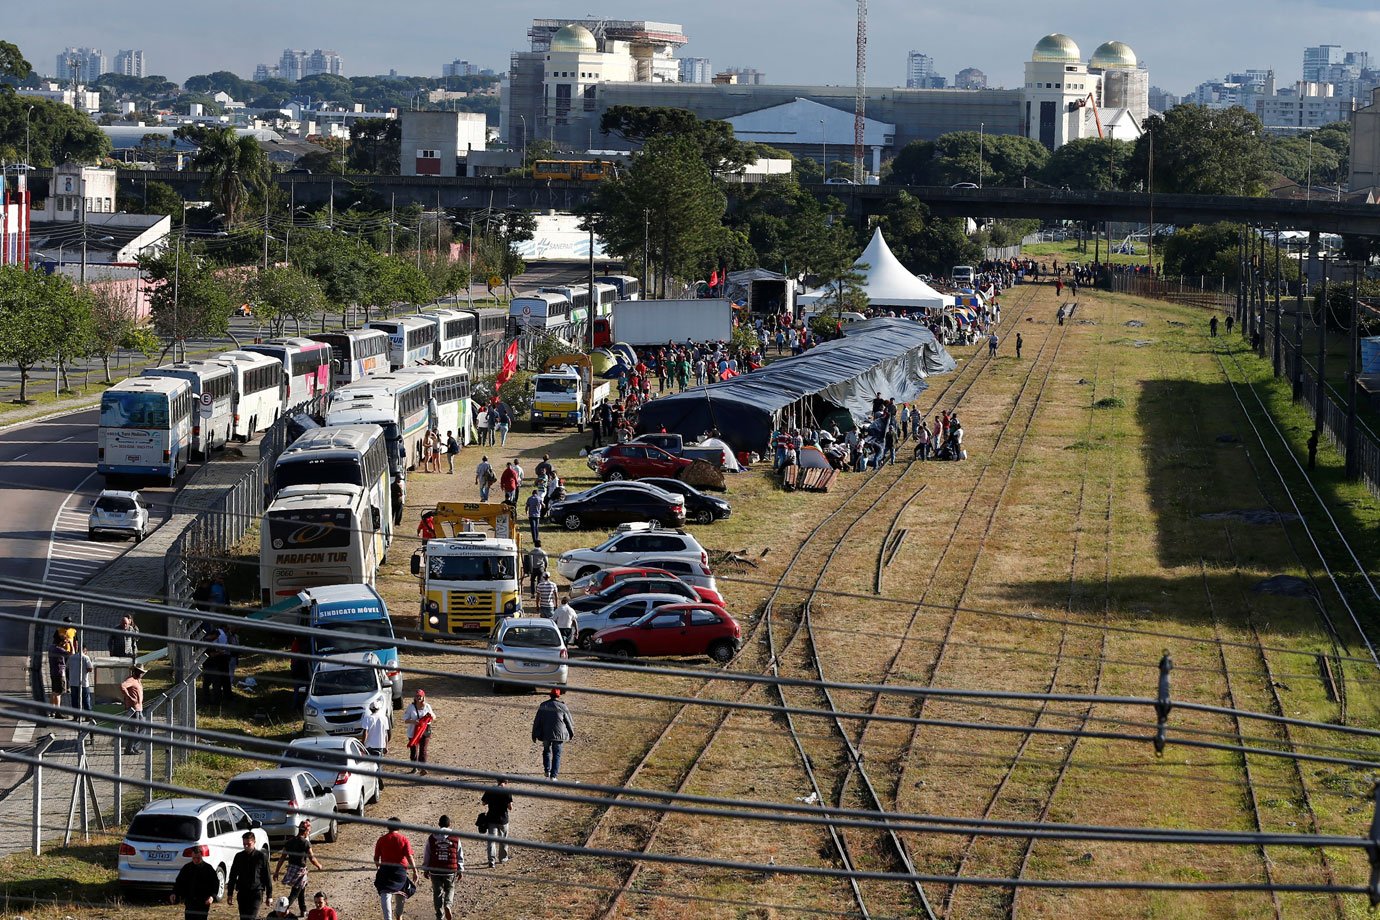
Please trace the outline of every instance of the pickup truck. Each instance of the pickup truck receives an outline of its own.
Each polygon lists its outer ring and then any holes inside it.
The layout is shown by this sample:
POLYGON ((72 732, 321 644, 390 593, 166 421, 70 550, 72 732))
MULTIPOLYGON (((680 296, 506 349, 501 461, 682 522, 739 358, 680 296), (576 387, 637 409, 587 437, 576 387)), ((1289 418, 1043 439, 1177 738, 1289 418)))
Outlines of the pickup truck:
MULTIPOLYGON (((635 445, 649 445, 659 448, 674 457, 690 460, 704 460, 716 468, 721 470, 726 466, 722 448, 708 447, 685 447, 681 434, 651 433, 638 436, 628 443, 635 445)), ((590 469, 599 472, 601 459, 610 448, 606 447, 588 452, 587 463, 590 469)), ((648 473, 642 475, 663 475, 656 473, 648 473)))

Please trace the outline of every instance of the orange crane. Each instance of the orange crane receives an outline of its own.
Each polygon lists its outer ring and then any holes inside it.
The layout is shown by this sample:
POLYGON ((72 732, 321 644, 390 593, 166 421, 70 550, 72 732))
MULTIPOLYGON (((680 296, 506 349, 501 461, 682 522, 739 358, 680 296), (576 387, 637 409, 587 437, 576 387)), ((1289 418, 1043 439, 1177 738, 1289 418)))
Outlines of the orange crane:
POLYGON ((1100 118, 1100 114, 1096 99, 1091 92, 1087 96, 1074 102, 1069 103, 1069 111, 1081 108, 1085 108, 1091 104, 1096 124, 1098 137, 1103 138, 1105 137, 1102 124, 1100 118))

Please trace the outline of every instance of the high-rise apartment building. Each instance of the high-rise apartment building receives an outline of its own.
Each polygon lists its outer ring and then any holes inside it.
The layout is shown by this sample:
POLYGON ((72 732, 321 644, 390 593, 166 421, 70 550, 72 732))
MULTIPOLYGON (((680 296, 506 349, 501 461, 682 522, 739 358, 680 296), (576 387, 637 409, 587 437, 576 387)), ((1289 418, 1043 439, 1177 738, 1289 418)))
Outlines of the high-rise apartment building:
POLYGON ((679 59, 680 82, 687 83, 707 84, 713 81, 714 73, 710 59, 701 57, 684 57, 679 59))
POLYGON ((305 74, 307 54, 304 50, 285 49, 282 54, 278 66, 278 76, 282 79, 290 81, 300 80, 305 74))
POLYGON ((734 76, 738 85, 765 85, 767 81, 765 73, 753 68, 728 68, 721 73, 734 76))
POLYGON ((142 78, 147 75, 145 58, 143 50, 120 50, 115 57, 113 72, 127 76, 142 78))
POLYGON ((452 62, 442 66, 442 77, 460 77, 477 75, 479 72, 479 67, 467 61, 457 59, 452 62))
POLYGON ((934 63, 932 57, 921 52, 912 50, 908 53, 906 69, 906 88, 931 88, 934 74, 934 63))
POLYGON ((326 74, 341 75, 343 67, 341 58, 338 53, 332 50, 317 49, 309 53, 301 49, 284 49, 275 73, 269 65, 261 65, 256 71, 256 75, 261 72, 290 81, 295 81, 317 74, 326 74))
POLYGON ((1304 82, 1318 82, 1320 78, 1319 74, 1322 69, 1334 64, 1342 64, 1345 60, 1342 45, 1320 45, 1305 48, 1303 54, 1302 78, 1304 82))
POLYGON ((103 74, 107 72, 107 58, 100 49, 82 48, 67 48, 56 56, 56 73, 58 80, 66 82, 94 83, 103 74))
POLYGON ((333 50, 327 50, 315 49, 307 58, 303 76, 310 76, 320 74, 342 75, 343 63, 339 54, 333 50))

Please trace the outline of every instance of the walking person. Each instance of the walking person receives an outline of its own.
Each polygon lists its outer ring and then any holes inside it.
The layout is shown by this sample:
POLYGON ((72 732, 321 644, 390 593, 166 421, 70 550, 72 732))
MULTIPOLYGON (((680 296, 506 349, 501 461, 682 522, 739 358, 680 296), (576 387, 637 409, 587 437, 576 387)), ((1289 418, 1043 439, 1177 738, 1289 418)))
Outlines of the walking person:
POLYGON ((404 722, 407 727, 408 737, 409 760, 422 766, 411 768, 410 773, 419 773, 423 776, 427 775, 427 756, 432 723, 436 720, 436 714, 427 700, 424 690, 418 689, 411 703, 404 712, 404 722))
MULTIPOLYGON (((382 757, 386 755, 389 732, 389 721, 379 713, 379 706, 377 702, 370 702, 369 710, 361 719, 361 736, 360 741, 370 755, 374 757, 382 757)), ((380 790, 382 787, 382 767, 377 767, 380 780, 380 790)))
POLYGON ((89 715, 74 715, 75 720, 88 722, 94 724, 95 720, 89 714, 94 711, 93 694, 94 667, 90 657, 86 653, 84 647, 79 644, 68 659, 67 670, 71 693, 71 707, 89 715))
POLYGON ((530 577, 530 590, 535 598, 540 579, 546 576, 549 568, 548 555, 542 548, 541 541, 537 538, 529 550, 527 560, 527 570, 530 577))
POLYGON ((560 603, 555 609, 552 615, 553 622, 561 631, 567 647, 574 647, 578 628, 578 612, 568 603, 560 603))
POLYGON ((191 847, 191 861, 182 866, 175 880, 173 890, 169 897, 169 902, 174 904, 181 903, 184 907, 184 920, 207 920, 211 906, 219 894, 220 880, 217 870, 204 860, 202 847, 191 847))
MULTIPOLYGON (((144 690, 141 678, 147 673, 147 669, 141 665, 136 664, 131 667, 129 676, 120 684, 121 698, 125 708, 125 718, 141 724, 144 720, 144 690)), ((140 725, 130 725, 124 730, 129 733, 124 748, 124 753, 134 755, 141 754, 143 731, 140 725)))
POLYGON ((495 474, 486 454, 476 467, 475 482, 479 486, 481 502, 488 502, 490 489, 496 480, 495 474))
POLYGON ((1017 332, 1015 340, 1015 350, 1017 359, 1021 359, 1021 353, 1023 345, 1023 339, 1021 334, 1017 332))
POLYGON ((499 482, 504 494, 504 502, 516 507, 517 497, 520 479, 511 461, 506 464, 505 469, 500 477, 499 482))
POLYGON ((1232 332, 1234 324, 1234 317, 1230 314, 1225 317, 1225 324, 1226 332, 1229 336, 1232 332))
POLYGON ((1216 315, 1210 317, 1209 323, 1210 337, 1218 337, 1218 319, 1216 315))
POLYGON ((138 657, 138 642, 139 630, 131 614, 127 613, 122 615, 120 626, 120 632, 110 634, 108 642, 108 651, 111 657, 134 659, 138 657))
POLYGON ((374 886, 379 895, 383 920, 400 920, 410 887, 415 892, 417 869, 410 841, 401 831, 401 819, 395 816, 388 819, 388 830, 377 839, 374 850, 374 863, 376 867, 374 886))
POLYGON ((506 446, 506 441, 511 425, 511 417, 507 405, 499 402, 497 409, 498 415, 498 423, 497 427, 500 446, 506 446))
POLYGON ((462 842, 458 835, 447 832, 451 825, 451 820, 448 815, 441 815, 437 823, 441 831, 431 834, 424 847, 423 872, 431 883, 436 920, 453 920, 452 908, 456 884, 464 877, 464 858, 462 842))
POLYGON ((590 418, 591 443, 589 449, 591 451, 601 448, 603 440, 603 418, 601 412, 597 410, 592 412, 590 418))
POLYGON ((275 903, 274 908, 269 913, 265 915, 265 920, 295 920, 299 916, 292 913, 290 909, 290 899, 285 896, 280 896, 275 903))
POLYGON ((317 892, 314 896, 314 908, 307 913, 305 920, 339 920, 339 916, 335 909, 328 904, 328 898, 324 892, 317 892))
POLYGON ((544 504, 544 496, 541 489, 535 489, 530 493, 526 503, 526 509, 531 533, 534 543, 540 539, 540 525, 543 514, 544 504))
POLYGON ((490 838, 487 845, 488 866, 493 869, 498 862, 507 863, 510 857, 507 841, 513 797, 506 789, 507 779, 499 778, 495 787, 488 790, 482 795, 481 802, 487 809, 478 828, 490 838))
POLYGON ((558 590, 548 571, 544 570, 534 588, 534 595, 536 602, 538 617, 552 618, 557 605, 558 590))
POLYGON ((50 702, 53 708, 52 714, 53 718, 65 718, 57 709, 63 705, 63 699, 69 689, 68 661, 73 651, 72 644, 58 631, 48 649, 47 654, 50 702))
POLYGON ((571 714, 565 703, 560 699, 562 692, 559 688, 552 688, 548 699, 540 704, 535 714, 532 729, 532 742, 544 745, 542 754, 544 774, 548 779, 554 780, 558 778, 561 762, 563 744, 575 736, 571 714))
POLYGON ((928 426, 921 424, 916 428, 916 440, 915 455, 916 459, 923 461, 927 460, 929 455, 930 437, 930 432, 928 426))
POLYGON ((247 832, 242 835, 243 848, 233 859, 226 888, 226 904, 233 907, 235 898, 239 898, 239 920, 258 920, 260 907, 270 905, 272 897, 272 881, 267 852, 257 849, 257 840, 253 832, 247 832))
POLYGON ((878 470, 883 464, 896 462, 896 446, 897 440, 895 427, 887 423, 883 437, 883 448, 882 455, 878 463, 878 470))
POLYGON ((458 456, 462 447, 452 431, 447 431, 446 438, 446 456, 448 468, 448 474, 453 475, 454 471, 455 458, 458 456))
POLYGON ((300 913, 304 915, 307 911, 305 898, 308 885, 308 863, 320 871, 323 867, 315 856, 310 839, 312 819, 304 819, 298 827, 297 835, 287 840, 279 854, 274 872, 274 881, 281 879, 288 892, 280 906, 288 908, 293 900, 297 901, 300 913), (285 862, 287 866, 285 875, 283 871, 285 862))
POLYGON ((490 445, 492 440, 491 436, 492 430, 490 427, 488 411, 480 409, 475 412, 474 419, 474 423, 477 434, 477 440, 480 447, 490 445))
POLYGON ((989 337, 988 341, 989 349, 989 357, 995 357, 997 353, 999 341, 998 337, 995 332, 992 332, 989 337))

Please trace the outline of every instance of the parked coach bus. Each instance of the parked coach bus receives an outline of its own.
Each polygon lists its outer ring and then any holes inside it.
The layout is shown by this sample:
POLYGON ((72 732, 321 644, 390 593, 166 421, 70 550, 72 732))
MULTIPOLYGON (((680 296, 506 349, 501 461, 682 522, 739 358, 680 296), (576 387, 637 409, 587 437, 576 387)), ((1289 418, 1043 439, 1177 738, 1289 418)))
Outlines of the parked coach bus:
POLYGON ((430 427, 444 438, 447 432, 453 432, 463 446, 473 442, 473 425, 470 407, 470 384, 468 371, 459 367, 425 366, 401 369, 393 376, 427 380, 429 387, 428 405, 430 416, 430 427))
POLYGON ((230 351, 216 356, 213 361, 226 365, 232 371, 232 437, 246 442, 260 431, 265 430, 275 422, 283 410, 286 377, 283 365, 277 358, 263 354, 245 351, 230 351))
POLYGON ((395 320, 383 320, 370 322, 365 328, 382 330, 388 335, 390 343, 389 358, 390 368, 395 369, 432 362, 437 334, 437 326, 432 322, 417 316, 406 316, 395 320))
POLYGON ((381 527, 386 547, 392 540, 394 514, 386 437, 381 426, 370 424, 323 427, 306 432, 280 454, 273 468, 271 495, 275 497, 289 487, 301 485, 351 484, 364 488, 371 506, 381 509, 384 517, 381 527))
POLYGON ((193 400, 191 384, 184 379, 167 377, 138 377, 124 380, 107 390, 102 396, 97 441, 97 471, 109 478, 122 475, 157 477, 166 480, 170 486, 186 466, 190 455, 193 400))
POLYGON ((325 426, 329 428, 360 425, 376 425, 383 429, 389 474, 394 524, 401 524, 406 499, 408 459, 401 433, 401 420, 396 399, 389 389, 366 380, 338 389, 333 393, 324 417, 325 426))
POLYGON ((331 388, 331 351, 328 345, 305 338, 285 338, 272 340, 266 343, 247 345, 243 350, 264 354, 278 359, 283 365, 287 378, 285 404, 288 409, 292 409, 311 399, 329 392, 331 388))
POLYGON ((371 502, 366 490, 356 485, 334 483, 290 486, 281 491, 264 513, 260 541, 260 578, 263 606, 269 606, 308 588, 345 584, 374 584, 378 567, 385 558, 383 523, 386 517, 381 508, 371 502))
POLYGON ((331 349, 333 378, 335 386, 342 386, 376 373, 387 373, 390 368, 389 359, 390 341, 387 333, 377 329, 364 329, 330 333, 314 334, 308 338, 327 345, 331 349))
POLYGON ((433 309, 419 312, 418 317, 431 323, 436 327, 436 341, 430 363, 456 366, 472 350, 477 341, 478 323, 478 314, 474 311, 450 309, 433 309))
POLYGON ((193 415, 191 437, 191 453, 203 459, 210 450, 223 446, 232 438, 234 407, 234 372, 231 366, 212 360, 188 362, 143 369, 142 376, 185 379, 191 385, 195 406, 193 415))

